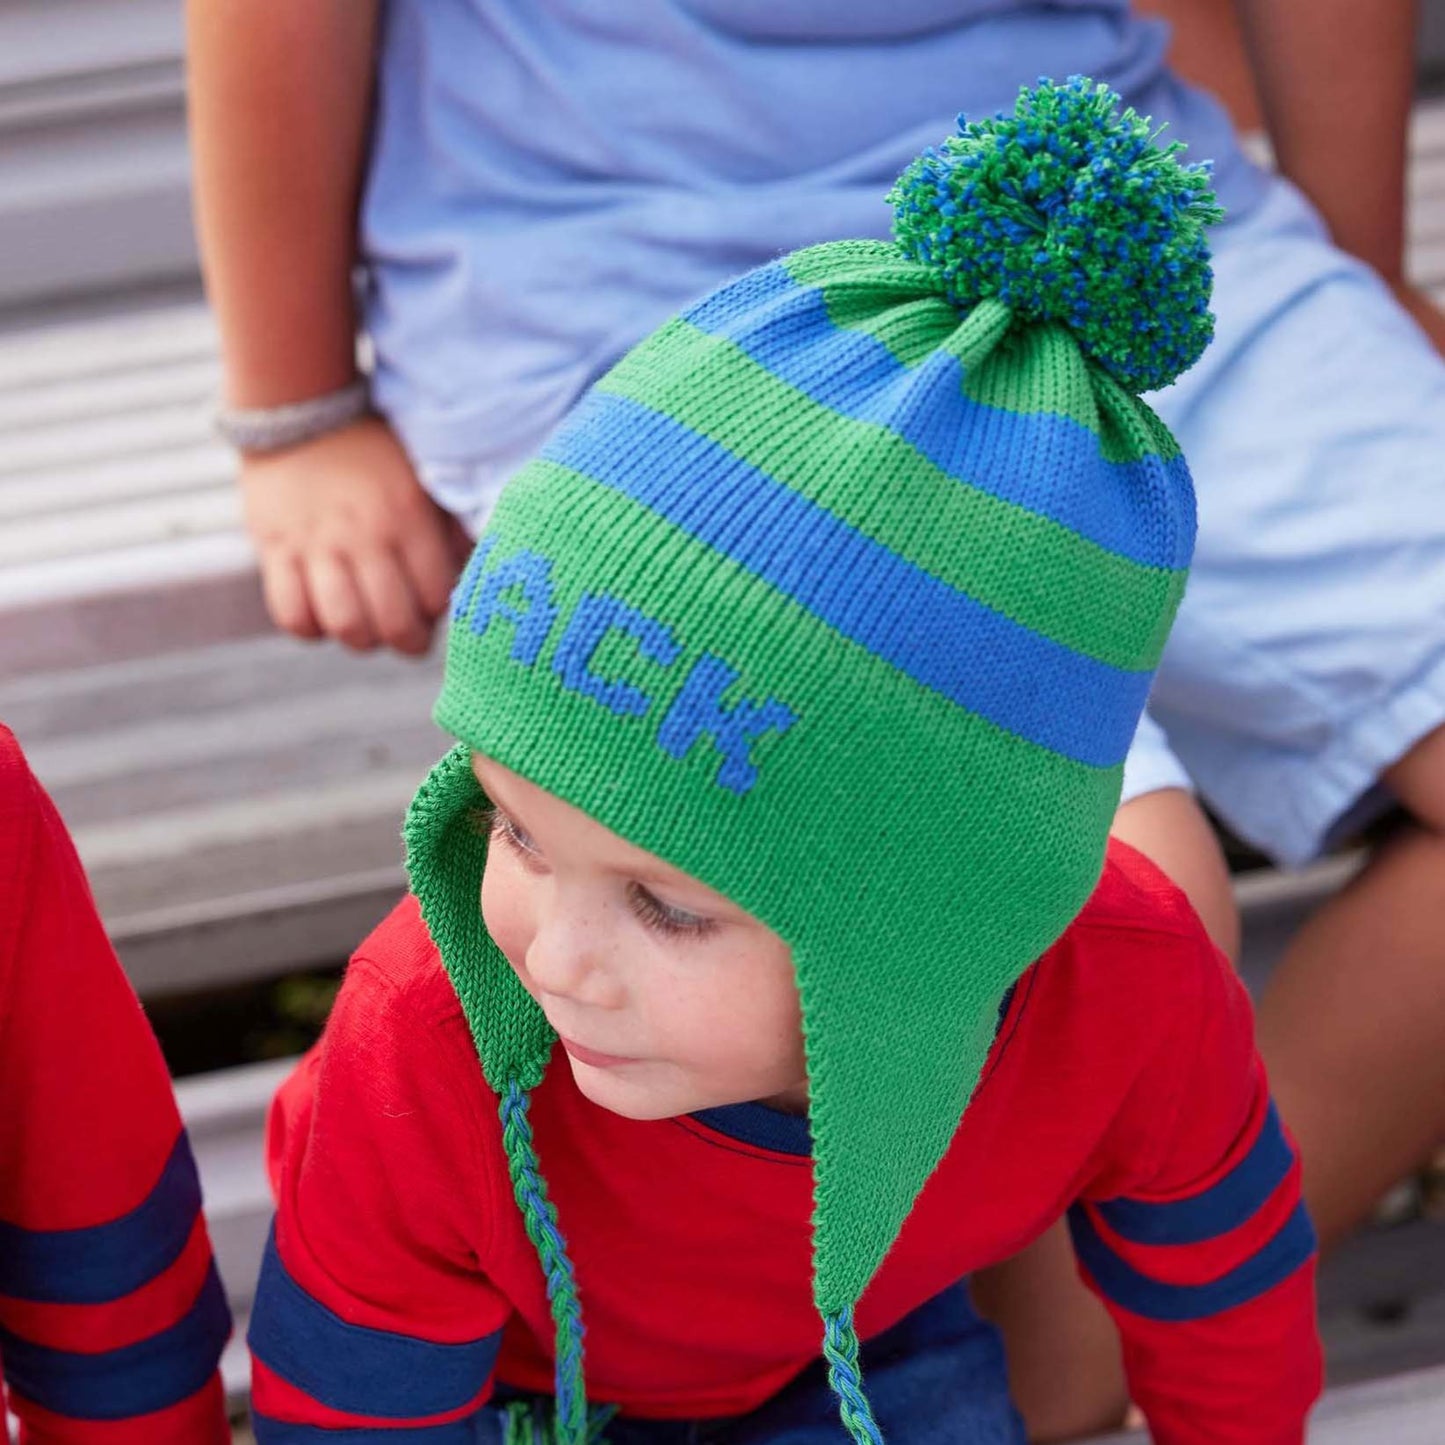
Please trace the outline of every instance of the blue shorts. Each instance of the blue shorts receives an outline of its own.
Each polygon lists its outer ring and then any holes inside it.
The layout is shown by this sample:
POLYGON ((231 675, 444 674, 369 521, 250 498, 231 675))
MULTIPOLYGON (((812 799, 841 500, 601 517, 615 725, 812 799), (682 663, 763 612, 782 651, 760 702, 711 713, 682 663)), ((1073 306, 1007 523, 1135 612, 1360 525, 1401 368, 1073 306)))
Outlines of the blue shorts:
MULTIPOLYGON (((1026 1445, 1023 1426, 1009 1396, 1003 1351, 996 1331, 975 1314, 964 1285, 944 1291, 889 1330, 865 1343, 861 1352, 864 1380, 881 1432, 890 1445, 1026 1445)), ((745 1416, 701 1421, 661 1421, 617 1417, 606 1428, 607 1445, 839 1445, 847 1438, 820 1359, 757 1410, 745 1416)), ((477 1435, 477 1445, 501 1445, 501 1411, 487 1411, 477 1435)))
POLYGON ((1289 184, 1274 180, 1263 204, 1214 231, 1218 335, 1200 363, 1174 386, 1149 398, 1182 444, 1196 482, 1201 530, 1190 584, 1126 772, 1126 798, 1163 786, 1192 784, 1236 833, 1286 865, 1300 865, 1391 802, 1378 783, 1381 772, 1445 720, 1445 363, 1371 270, 1334 248, 1314 211, 1289 184))

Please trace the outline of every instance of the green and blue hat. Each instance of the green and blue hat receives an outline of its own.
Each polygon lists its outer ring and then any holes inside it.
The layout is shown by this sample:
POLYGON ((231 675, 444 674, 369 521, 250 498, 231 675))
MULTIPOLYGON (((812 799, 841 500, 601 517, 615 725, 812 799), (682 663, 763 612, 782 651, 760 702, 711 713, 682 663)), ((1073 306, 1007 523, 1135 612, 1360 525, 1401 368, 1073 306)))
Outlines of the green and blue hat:
POLYGON ((1164 385, 1195 360, 1211 336, 1206 227, 1219 218, 1203 167, 1186 167, 1106 88, 1078 78, 1022 93, 1013 114, 971 123, 912 164, 894 187, 895 242, 841 241, 796 252, 724 286, 645 339, 596 385, 503 495, 455 593, 438 722, 459 740, 419 791, 405 827, 411 883, 468 1018, 487 1082, 499 1096, 517 1200, 545 1268, 557 1332, 557 1401, 548 1436, 569 1445, 588 1436, 581 1316, 572 1270, 531 1139, 526 1102, 552 1057, 556 1037, 485 930, 477 902, 487 847, 468 753, 481 751, 735 901, 790 944, 802 1003, 815 1169, 813 1290, 843 1425, 854 1441, 880 1441, 858 1369, 853 1310, 953 1137, 987 1057, 1003 995, 1081 911, 1099 876, 1125 757, 1186 580, 1196 525, 1191 481, 1175 441, 1138 394, 1164 385))

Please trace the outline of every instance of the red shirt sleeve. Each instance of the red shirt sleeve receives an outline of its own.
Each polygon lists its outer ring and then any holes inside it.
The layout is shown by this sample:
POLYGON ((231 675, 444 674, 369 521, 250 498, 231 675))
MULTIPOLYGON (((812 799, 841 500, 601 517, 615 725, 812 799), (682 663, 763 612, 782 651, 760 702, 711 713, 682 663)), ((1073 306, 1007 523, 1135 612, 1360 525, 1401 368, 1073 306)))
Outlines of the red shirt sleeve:
POLYGON ((218 1445, 230 1440, 217 1366, 231 1324, 203 1220, 198 1179, 160 1050, 102 929, 75 850, 52 803, 31 774, 11 733, 0 727, 0 1359, 24 1445, 218 1445))
POLYGON ((1105 1301, 1120 1330, 1131 1388, 1158 1445, 1302 1445, 1307 1415, 1322 1387, 1322 1362, 1315 1317, 1315 1237, 1301 1199, 1298 1155, 1270 1100, 1264 1068, 1255 1049, 1251 1003, 1229 964, 1200 930, 1193 943, 1181 936, 1176 946, 1194 950, 1196 968, 1176 970, 1180 986, 1168 1026, 1118 1122, 1113 1162, 1070 1213, 1071 1230, 1084 1278, 1105 1301))
MULTIPOLYGON (((511 1306, 483 1271, 500 1186, 500 1129, 480 1108, 476 1057, 455 1000, 438 968, 409 974, 360 954, 351 964, 323 1038, 279 1092, 269 1121, 268 1156, 279 1207, 252 1314, 253 1416, 259 1445, 331 1440, 325 1431, 361 1427, 406 1427, 407 1440, 470 1438, 463 1426, 490 1397, 494 1366, 511 1306)), ((378 935, 430 951, 412 901, 400 909, 414 927, 383 926, 378 935)))

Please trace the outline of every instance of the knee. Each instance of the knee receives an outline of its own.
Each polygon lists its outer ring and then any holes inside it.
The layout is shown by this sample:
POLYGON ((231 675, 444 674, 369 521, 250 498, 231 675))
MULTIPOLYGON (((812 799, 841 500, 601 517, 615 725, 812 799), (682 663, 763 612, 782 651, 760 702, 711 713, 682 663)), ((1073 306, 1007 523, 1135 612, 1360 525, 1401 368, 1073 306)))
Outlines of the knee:
POLYGON ((1441 726, 1417 743, 1384 774, 1384 780, 1406 809, 1422 827, 1440 835, 1445 835, 1445 726, 1441 726))

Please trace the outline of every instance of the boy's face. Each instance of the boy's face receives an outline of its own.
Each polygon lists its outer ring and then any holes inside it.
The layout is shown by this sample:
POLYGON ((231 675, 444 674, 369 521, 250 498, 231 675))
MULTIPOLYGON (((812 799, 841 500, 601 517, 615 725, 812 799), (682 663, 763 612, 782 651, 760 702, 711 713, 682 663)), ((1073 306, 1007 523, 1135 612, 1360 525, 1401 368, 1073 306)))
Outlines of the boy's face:
POLYGON ((473 755, 473 771, 496 809, 480 901, 487 929, 560 1037, 579 1090, 592 1101, 628 1118, 669 1118, 710 1107, 759 1099, 797 1111, 805 1107, 806 1081, 799 1002, 788 947, 780 937, 716 892, 620 838, 577 809, 483 756, 473 755))

